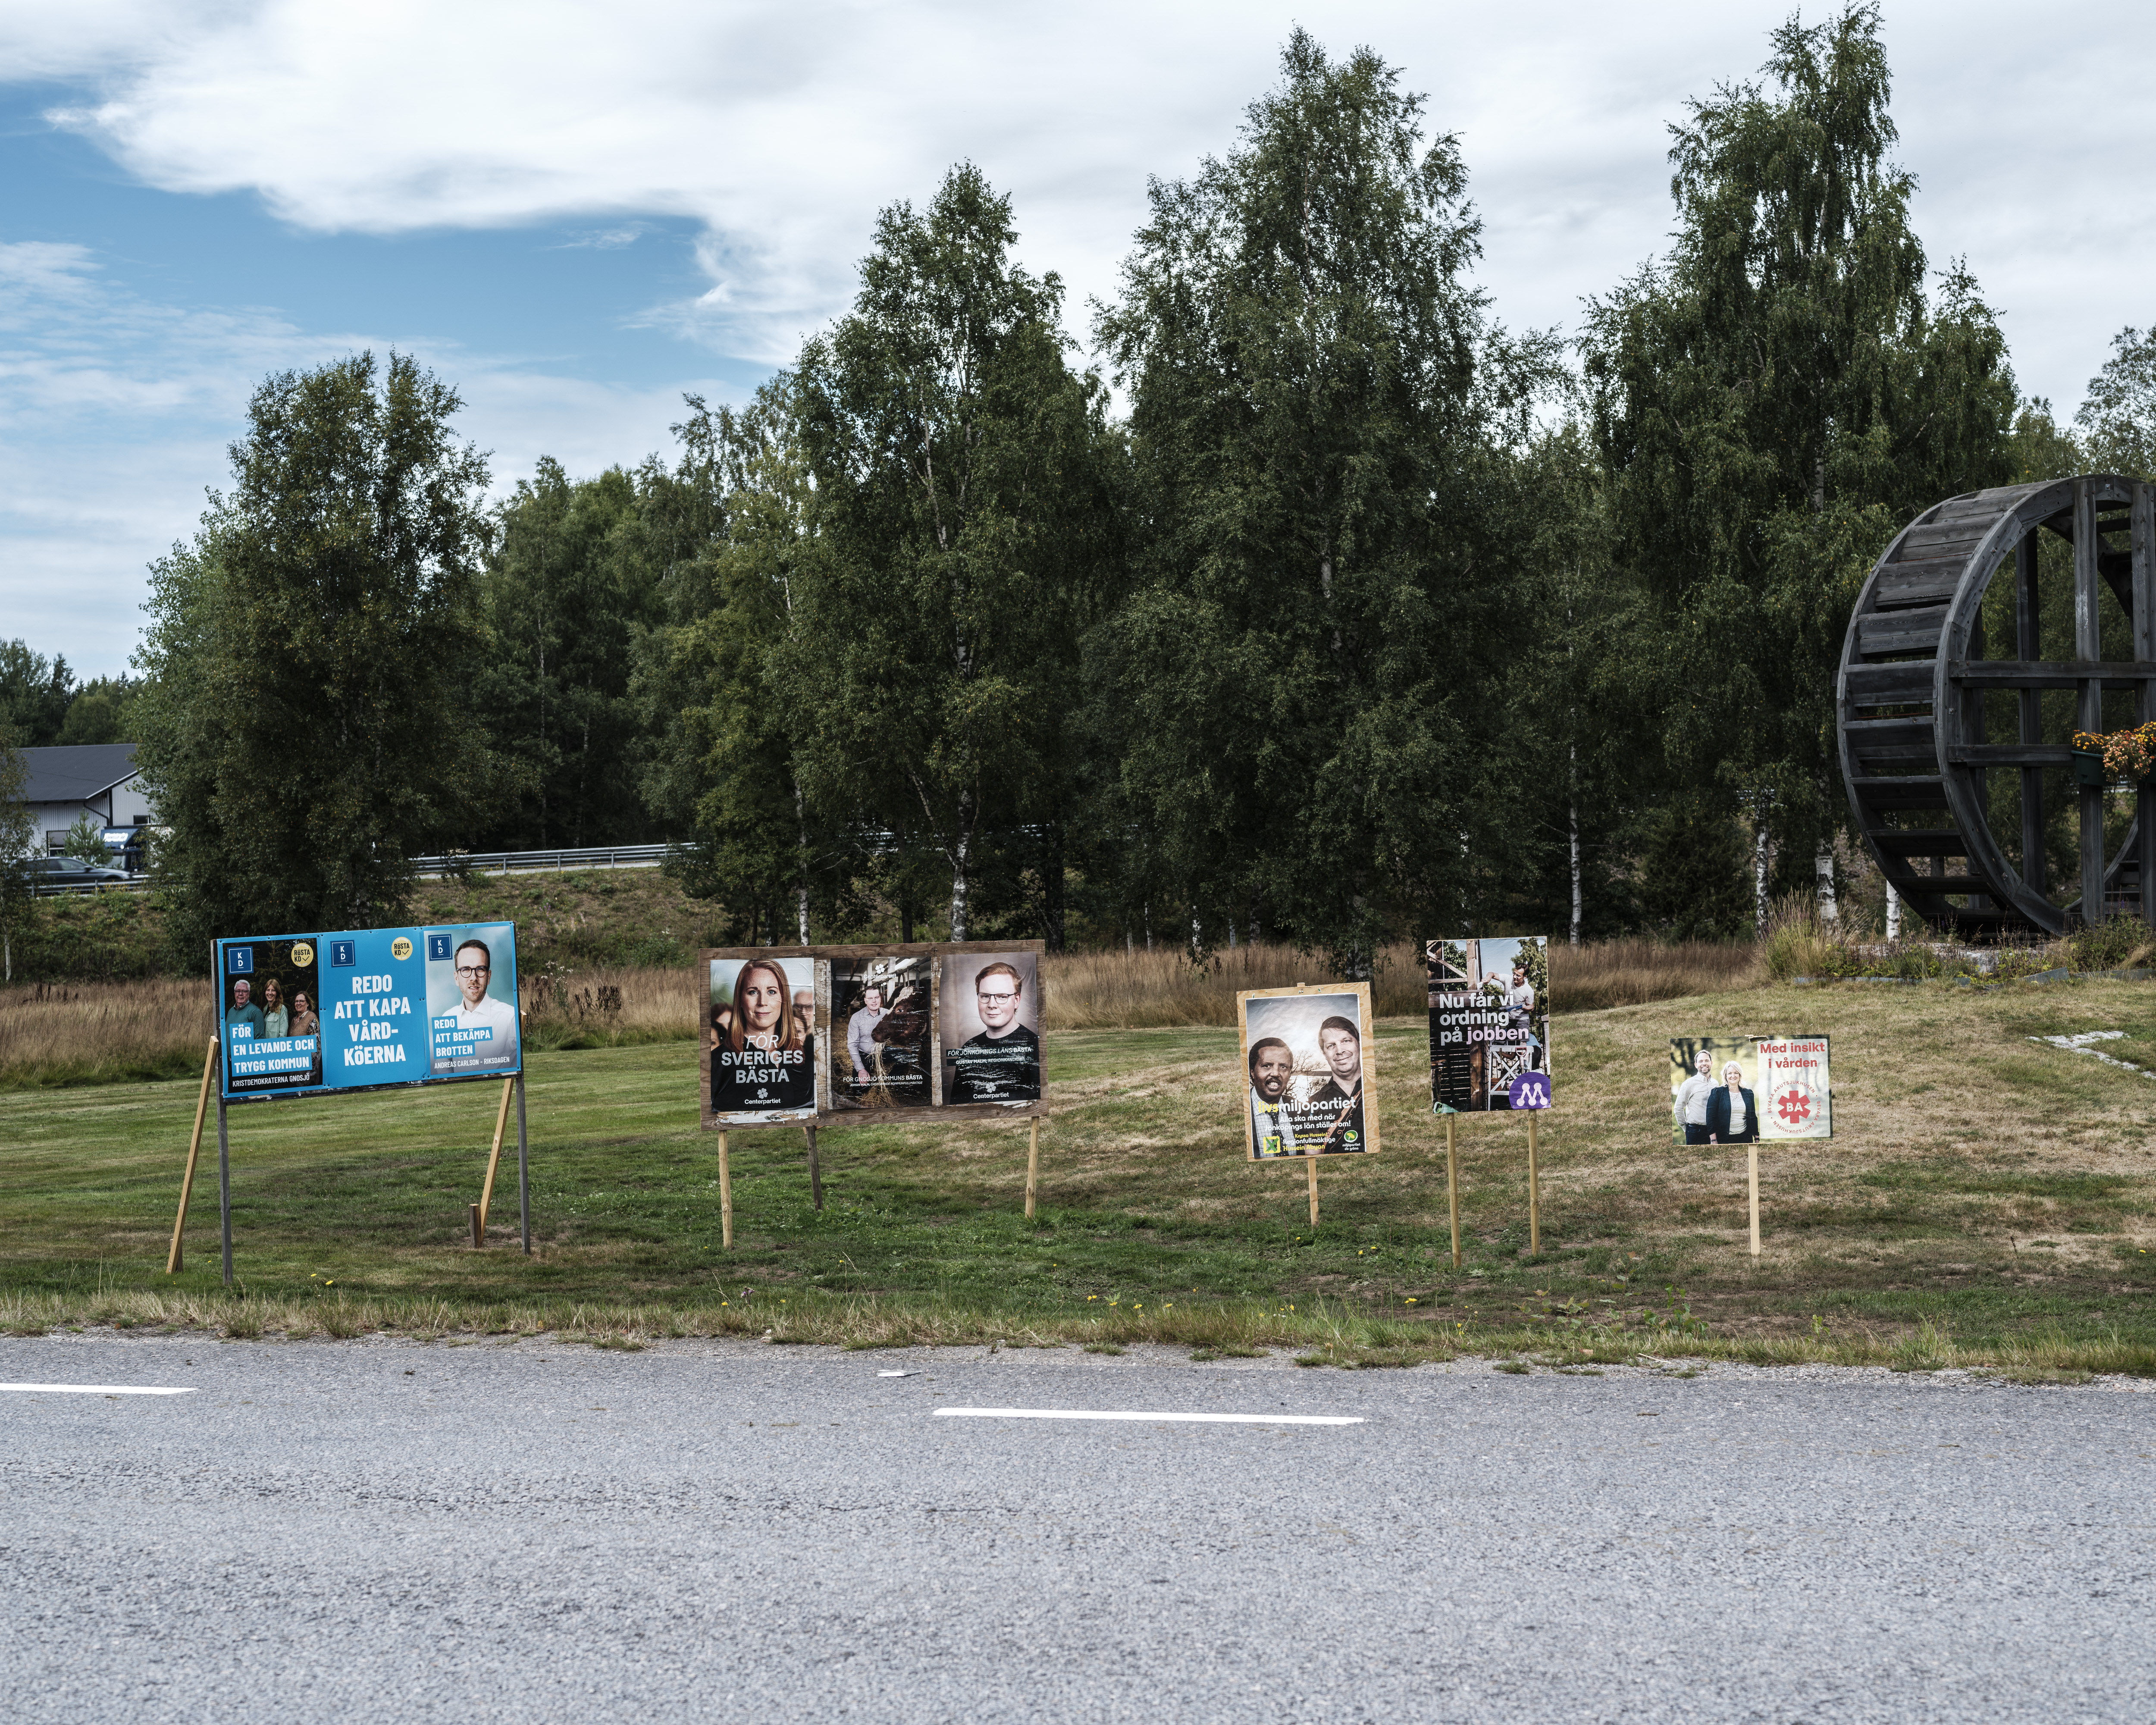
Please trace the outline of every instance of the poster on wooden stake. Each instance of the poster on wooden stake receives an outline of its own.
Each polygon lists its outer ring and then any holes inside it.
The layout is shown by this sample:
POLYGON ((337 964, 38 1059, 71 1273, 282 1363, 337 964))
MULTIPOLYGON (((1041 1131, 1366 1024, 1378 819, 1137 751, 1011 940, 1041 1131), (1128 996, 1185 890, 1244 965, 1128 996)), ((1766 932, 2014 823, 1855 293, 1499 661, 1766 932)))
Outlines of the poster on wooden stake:
POLYGON ((1779 1034, 1689 1037, 1671 1040, 1669 1071, 1673 1142, 1681 1143, 1777 1142, 1832 1138, 1830 1040, 1825 1034, 1779 1034), (1730 1123, 1742 1118, 1742 1128, 1730 1123))
POLYGON ((1439 1113, 1548 1109, 1553 1101, 1549 1035, 1547 936, 1428 938, 1422 943, 1428 986, 1433 1106, 1439 1113))
POLYGON ((1374 1153, 1380 1148, 1370 984, 1344 982, 1239 993, 1237 1001, 1241 1034, 1243 1117, 1247 1158, 1253 1161, 1328 1154, 1374 1153))

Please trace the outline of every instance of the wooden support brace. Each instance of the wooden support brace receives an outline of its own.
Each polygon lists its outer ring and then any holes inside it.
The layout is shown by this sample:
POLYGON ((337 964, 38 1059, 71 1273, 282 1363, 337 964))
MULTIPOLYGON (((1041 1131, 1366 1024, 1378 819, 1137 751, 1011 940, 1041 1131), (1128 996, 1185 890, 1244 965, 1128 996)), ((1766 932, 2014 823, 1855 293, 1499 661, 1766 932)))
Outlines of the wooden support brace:
POLYGON ((472 1207, 474 1246, 483 1246, 491 1199, 505 1136, 509 1108, 514 1094, 515 1079, 505 1078, 480 1201, 472 1207))
POLYGON ((204 1127, 210 1091, 218 1061, 220 1041, 214 1036, 209 1040, 177 1214, 166 1267, 167 1274, 177 1274, 183 1266, 183 1234, 204 1127))

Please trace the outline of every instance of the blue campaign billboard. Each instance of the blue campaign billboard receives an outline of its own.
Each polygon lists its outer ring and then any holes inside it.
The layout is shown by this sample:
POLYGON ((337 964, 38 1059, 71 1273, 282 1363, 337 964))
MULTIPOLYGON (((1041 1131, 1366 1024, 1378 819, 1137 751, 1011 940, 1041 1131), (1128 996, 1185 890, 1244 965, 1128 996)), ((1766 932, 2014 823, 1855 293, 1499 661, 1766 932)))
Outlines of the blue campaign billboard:
POLYGON ((218 983, 223 1096, 228 1101, 511 1076, 522 1070, 513 923, 495 922, 223 939, 213 942, 213 961, 218 983))

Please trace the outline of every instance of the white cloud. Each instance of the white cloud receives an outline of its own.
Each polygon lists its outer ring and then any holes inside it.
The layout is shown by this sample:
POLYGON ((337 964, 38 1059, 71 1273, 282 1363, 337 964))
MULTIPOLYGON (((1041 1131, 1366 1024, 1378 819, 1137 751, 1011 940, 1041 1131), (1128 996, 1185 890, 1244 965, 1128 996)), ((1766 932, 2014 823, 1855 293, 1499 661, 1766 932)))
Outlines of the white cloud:
MULTIPOLYGON (((1065 274, 1080 322, 1086 295, 1111 291, 1151 172, 1175 176, 1229 141, 1243 105, 1270 82, 1279 44, 1299 20, 1337 51, 1368 41, 1431 95, 1435 124, 1460 131, 1488 232, 1483 275, 1507 322, 1576 324, 1577 304, 1661 247, 1669 222, 1665 126, 1718 81, 1751 76, 1791 0, 1621 8, 1563 0, 1486 8, 1409 3, 1019 8, 983 0, 692 4, 681 0, 477 0, 450 9, 416 0, 263 0, 253 4, 23 8, 0 28, 0 60, 95 81, 103 95, 70 117, 146 182, 181 193, 253 189, 281 217, 308 228, 382 232, 589 217, 684 216, 707 225, 711 292, 654 315, 729 353, 775 362, 843 304, 875 208, 897 197, 925 198, 947 163, 969 156, 1017 196, 1028 263, 1065 274)), ((2147 190, 2123 167, 2146 157, 2156 108, 2128 96, 2156 71, 2156 47, 2089 0, 2052 8, 2035 31, 2020 0, 1902 0, 1889 14, 1905 159, 1925 180, 1919 226, 1938 260, 1963 253, 2009 315, 2024 380, 2070 401, 2119 324, 2143 320, 2147 190)))
MULTIPOLYGON (((1173 178, 1230 143, 1245 105, 1273 80, 1280 44, 1300 21, 1337 53, 1368 42, 1430 95, 1433 127, 1459 131, 1486 229, 1481 278, 1508 324, 1577 326, 1579 297, 1605 290, 1666 241, 1668 124, 1718 82, 1752 76, 1792 0, 1615 7, 1563 0, 1480 8, 1417 1, 1025 8, 980 0, 803 0, 789 4, 646 0, 336 3, 0 0, 0 66, 11 80, 59 80, 87 92, 66 118, 145 183, 181 194, 249 191, 302 229, 371 233, 567 223, 569 244, 605 249, 660 218, 698 223, 704 289, 652 306, 644 318, 714 353, 776 363, 845 303, 878 207, 929 196, 948 163, 968 157, 1016 198, 1025 262, 1063 274, 1081 333, 1088 295, 1111 294, 1152 173, 1173 178)), ((2022 384, 2071 411, 2119 326, 2153 321, 2151 186, 2133 171, 2156 141, 2156 105, 2134 97, 2156 75, 2156 44, 2090 0, 2053 6, 2035 28, 2021 0, 1897 0, 1887 18, 1903 162, 1922 177, 1917 221, 1937 264, 1963 254, 2003 314, 2022 384)), ((115 290, 81 247, 40 240, 0 246, 0 459, 10 474, 5 629, 80 642, 90 617, 104 636, 74 650, 108 670, 132 633, 141 561, 194 516, 248 392, 264 372, 394 337, 308 330, 306 307, 198 309, 151 304, 115 290)), ((619 389, 549 376, 544 366, 450 347, 419 331, 405 341, 465 388, 471 429, 512 477, 544 449, 581 472, 663 445, 677 388, 619 389)))

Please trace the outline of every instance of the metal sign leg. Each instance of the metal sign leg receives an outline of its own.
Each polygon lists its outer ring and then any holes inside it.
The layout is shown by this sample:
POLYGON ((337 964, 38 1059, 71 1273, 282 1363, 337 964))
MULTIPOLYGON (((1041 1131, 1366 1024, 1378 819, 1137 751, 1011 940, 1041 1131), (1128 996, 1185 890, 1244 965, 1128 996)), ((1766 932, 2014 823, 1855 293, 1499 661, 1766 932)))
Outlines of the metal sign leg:
POLYGON ((233 1259, 228 1121, 226 1103, 220 1095, 218 1107, 218 1125, 219 1163, 223 1278, 224 1285, 228 1287, 233 1282, 233 1259))
POLYGON ((516 1079, 516 1111, 518 1131, 518 1165, 522 1248, 526 1255, 532 1252, 529 1199, 527 1142, 524 1077, 520 1073, 516 1079))

